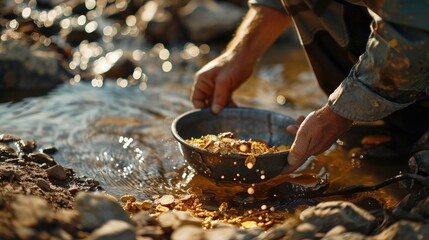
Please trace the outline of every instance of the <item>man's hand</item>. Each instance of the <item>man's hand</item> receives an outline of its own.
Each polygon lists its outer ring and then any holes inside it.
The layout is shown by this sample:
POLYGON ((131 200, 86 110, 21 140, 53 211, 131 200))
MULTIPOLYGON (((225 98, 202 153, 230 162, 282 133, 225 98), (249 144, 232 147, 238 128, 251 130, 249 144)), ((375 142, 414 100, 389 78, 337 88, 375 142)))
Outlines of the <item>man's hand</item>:
POLYGON ((232 93, 245 81, 249 78, 253 70, 253 64, 248 65, 243 64, 244 59, 241 64, 238 56, 233 54, 225 53, 210 62, 195 74, 195 81, 191 99, 195 108, 211 107, 213 113, 217 114, 226 106, 236 106, 232 99, 232 93))
POLYGON ((193 91, 191 99, 195 108, 211 107, 213 113, 218 113, 226 106, 235 105, 232 100, 232 95, 235 90, 250 77, 255 64, 259 58, 271 45, 275 40, 292 22, 289 16, 283 12, 264 6, 252 5, 239 27, 234 37, 228 45, 224 53, 206 65, 196 73, 193 91))
POLYGON ((289 173, 295 170, 303 164, 309 156, 319 154, 326 150, 343 134, 352 126, 353 121, 342 117, 332 111, 326 104, 324 107, 311 113, 305 118, 301 116, 297 120, 297 125, 288 126, 287 130, 292 134, 296 136, 294 143, 292 144, 288 158, 289 165, 283 169, 282 173, 289 173))

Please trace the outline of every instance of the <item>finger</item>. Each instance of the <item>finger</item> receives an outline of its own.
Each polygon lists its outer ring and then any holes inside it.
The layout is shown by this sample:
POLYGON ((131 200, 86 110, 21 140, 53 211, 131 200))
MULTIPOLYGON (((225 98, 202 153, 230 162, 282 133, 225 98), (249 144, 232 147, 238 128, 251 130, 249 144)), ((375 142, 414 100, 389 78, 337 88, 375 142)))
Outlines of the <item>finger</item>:
POLYGON ((199 78, 196 82, 194 86, 191 98, 193 104, 195 108, 199 108, 208 107, 208 103, 211 98, 212 98, 213 94, 213 85, 210 81, 205 79, 206 78, 199 78))
POLYGON ((197 108, 201 108, 208 107, 208 103, 206 95, 206 94, 202 93, 204 92, 197 91, 192 95, 192 102, 194 107, 197 108))
POLYGON ((308 149, 311 144, 311 140, 306 133, 302 131, 298 131, 297 136, 294 142, 291 147, 288 157, 288 164, 290 165, 289 169, 285 169, 288 170, 293 169, 293 170, 297 168, 309 157, 309 153, 308 149))
POLYGON ((298 125, 290 125, 286 127, 286 129, 291 135, 296 136, 297 132, 299 128, 298 129, 298 125))
POLYGON ((227 102, 230 98, 229 87, 229 85, 224 82, 220 81, 217 81, 217 83, 215 86, 213 100, 212 108, 212 112, 216 114, 220 112, 226 106, 227 102))

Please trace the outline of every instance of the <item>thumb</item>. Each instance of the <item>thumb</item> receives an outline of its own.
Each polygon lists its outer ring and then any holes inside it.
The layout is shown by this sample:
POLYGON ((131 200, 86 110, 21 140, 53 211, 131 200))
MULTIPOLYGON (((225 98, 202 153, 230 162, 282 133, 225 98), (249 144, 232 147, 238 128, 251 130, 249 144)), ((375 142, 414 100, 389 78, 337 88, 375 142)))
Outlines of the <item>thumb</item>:
POLYGON ((309 141, 306 136, 298 133, 298 134, 295 140, 290 149, 290 150, 287 161, 288 161, 288 166, 284 168, 282 172, 283 174, 292 172, 302 165, 309 156, 307 156, 308 154, 308 143, 309 141))

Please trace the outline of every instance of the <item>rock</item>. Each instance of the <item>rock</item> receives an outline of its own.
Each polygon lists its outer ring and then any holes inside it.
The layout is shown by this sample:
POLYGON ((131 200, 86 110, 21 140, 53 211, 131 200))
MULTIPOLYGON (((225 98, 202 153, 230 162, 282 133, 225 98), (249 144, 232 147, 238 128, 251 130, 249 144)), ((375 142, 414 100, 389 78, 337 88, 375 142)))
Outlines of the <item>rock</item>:
POLYGON ((78 231, 79 226, 80 222, 80 216, 78 211, 74 210, 64 209, 62 209, 55 213, 55 218, 57 221, 59 226, 67 232, 72 235, 75 235, 78 231))
POLYGON ((51 191, 51 188, 49 182, 44 179, 40 178, 36 180, 36 185, 42 189, 43 191, 47 192, 51 191))
POLYGON ((36 147, 36 145, 35 141, 23 140, 19 140, 18 143, 19 150, 25 153, 29 153, 33 151, 36 147))
POLYGON ((271 240, 284 238, 286 239, 290 238, 293 233, 295 228, 299 225, 299 220, 295 218, 290 218, 285 221, 285 222, 281 224, 277 224, 271 228, 267 231, 261 234, 258 238, 258 239, 271 240))
POLYGON ((205 238, 207 240, 228 239, 233 239, 236 235, 238 231, 239 230, 235 227, 231 226, 232 227, 227 227, 214 229, 207 232, 206 231, 205 238))
POLYGON ((426 224, 402 220, 392 225, 379 234, 373 237, 374 240, 392 240, 413 239, 429 239, 429 224, 426 224))
POLYGON ((419 215, 424 219, 428 220, 429 218, 429 197, 427 197, 427 198, 419 202, 416 207, 411 210, 411 213, 414 213, 419 215))
POLYGON ((80 221, 84 229, 92 230, 97 228, 101 226, 105 223, 110 220, 121 220, 126 222, 131 223, 131 221, 127 214, 122 208, 120 204, 105 196, 101 194, 90 193, 78 192, 76 197, 75 208, 78 210, 81 217, 80 221))
POLYGON ((345 240, 343 239, 352 240, 361 240, 372 239, 360 233, 350 232, 344 232, 346 233, 334 234, 323 237, 322 240, 345 240))
POLYGON ((162 237, 166 234, 160 226, 144 226, 142 227, 138 227, 136 233, 139 236, 152 238, 150 239, 162 239, 162 237))
POLYGON ((305 222, 299 225, 298 225, 292 236, 292 239, 310 239, 315 238, 315 234, 317 233, 317 227, 314 225, 310 223, 305 222))
POLYGON ((9 158, 16 158, 17 156, 15 149, 5 144, 1 143, 0 144, 0 157, 9 158))
POLYGON ((415 144, 413 147, 412 151, 415 152, 417 152, 423 150, 428 150, 429 148, 429 130, 425 132, 415 144))
POLYGON ((15 201, 12 202, 11 205, 15 219, 13 223, 15 227, 20 228, 24 227, 27 228, 31 228, 36 226, 40 224, 52 222, 53 218, 46 201, 40 198, 32 196, 17 195, 15 201))
POLYGON ((40 164, 45 164, 48 166, 53 166, 57 164, 54 159, 50 156, 46 154, 38 152, 36 152, 28 154, 29 159, 33 162, 40 164))
POLYGON ((140 211, 140 212, 132 216, 131 220, 133 221, 136 226, 153 226, 157 223, 155 219, 147 213, 142 211, 140 211))
POLYGON ((124 240, 135 240, 136 238, 135 230, 133 226, 129 223, 124 221, 118 220, 109 220, 103 225, 99 228, 93 231, 89 237, 89 239, 94 240, 115 240, 119 239, 124 240))
POLYGON ((344 226, 340 225, 337 226, 333 228, 328 232, 326 233, 325 237, 328 237, 332 235, 337 235, 342 234, 346 232, 347 232, 347 230, 344 226))
POLYGON ((179 211, 171 211, 169 212, 163 213, 158 216, 158 220, 161 227, 165 229, 170 229, 175 230, 182 226, 187 225, 192 225, 197 226, 201 228, 201 223, 203 222, 199 219, 192 216, 187 212, 179 211))
POLYGON ((41 152, 47 154, 54 154, 58 152, 58 149, 54 146, 47 146, 49 147, 45 147, 41 149, 41 152))
POLYGON ((135 63, 126 57, 123 56, 114 63, 110 69, 103 73, 101 74, 106 78, 108 78, 116 80, 118 78, 122 78, 126 79, 133 74, 135 67, 135 63))
MULTIPOLYGON (((173 233, 171 236, 171 240, 200 240, 205 238, 203 238, 204 234, 204 229, 203 229, 200 227, 190 225, 186 225, 181 227, 175 231, 173 233)), ((217 238, 220 239, 225 239, 223 238, 217 238)))
POLYGON ((409 166, 412 171, 416 173, 424 173, 428 175, 429 175, 429 150, 424 150, 418 152, 411 157, 409 161, 409 166))
POLYGON ((169 10, 165 4, 161 4, 160 1, 147 1, 138 11, 136 15, 137 19, 137 25, 140 29, 144 30, 145 38, 152 42, 171 43, 178 41, 181 37, 181 34, 179 22, 176 16, 169 10))
POLYGON ((46 171, 49 177, 60 180, 65 180, 67 178, 67 174, 65 170, 62 166, 58 165, 56 165, 51 167, 47 169, 46 170, 46 171))
POLYGON ((20 139, 19 137, 14 135, 8 134, 0 134, 0 142, 8 143, 9 142, 19 141, 20 139))
POLYGON ((15 88, 28 89, 45 89, 47 90, 61 84, 65 80, 71 78, 72 74, 66 70, 59 54, 44 45, 30 39, 23 34, 15 33, 17 35, 11 36, 10 35, 8 41, 0 41, 0 88, 5 89, 15 88))
POLYGON ((308 208, 303 211, 300 216, 300 219, 304 222, 310 223, 316 226, 317 230, 323 232, 327 232, 337 225, 341 225, 345 227, 349 231, 362 232, 360 233, 368 234, 375 226, 375 217, 366 211, 358 207, 351 202, 337 201, 331 201, 329 202, 323 202, 318 204, 317 206, 308 208))
POLYGON ((206 0, 202 1, 191 1, 178 12, 180 20, 183 24, 188 33, 190 41, 200 41, 204 42, 209 41, 228 33, 228 34, 233 32, 241 21, 245 14, 245 10, 233 4, 225 2, 219 2, 211 0, 206 0))

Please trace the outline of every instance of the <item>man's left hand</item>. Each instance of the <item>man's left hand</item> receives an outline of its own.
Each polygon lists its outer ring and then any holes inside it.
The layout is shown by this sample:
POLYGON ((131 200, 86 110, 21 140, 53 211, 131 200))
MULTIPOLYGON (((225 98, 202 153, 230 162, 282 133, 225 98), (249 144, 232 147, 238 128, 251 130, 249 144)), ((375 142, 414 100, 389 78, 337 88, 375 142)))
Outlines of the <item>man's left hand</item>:
POLYGON ((292 144, 288 158, 289 165, 283 169, 282 173, 289 173, 293 171, 303 164, 310 156, 319 154, 328 149, 343 134, 352 126, 353 121, 345 118, 337 114, 330 109, 328 105, 325 105, 324 107, 311 113, 305 118, 301 116, 297 120, 297 125, 288 126, 287 129, 290 133, 296 136, 295 140, 292 144))

